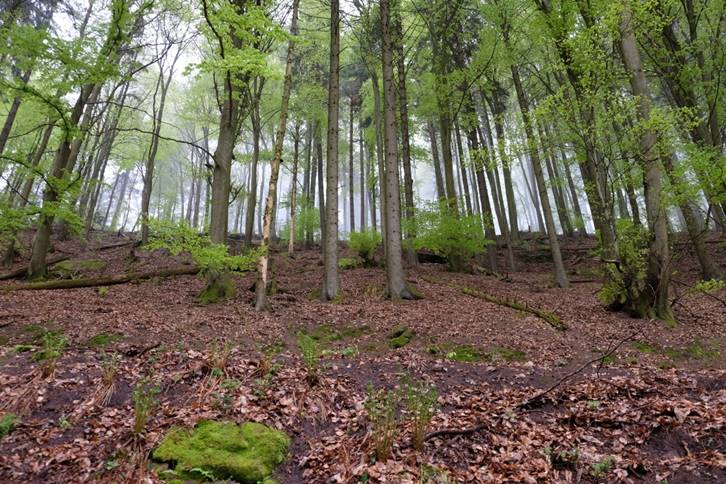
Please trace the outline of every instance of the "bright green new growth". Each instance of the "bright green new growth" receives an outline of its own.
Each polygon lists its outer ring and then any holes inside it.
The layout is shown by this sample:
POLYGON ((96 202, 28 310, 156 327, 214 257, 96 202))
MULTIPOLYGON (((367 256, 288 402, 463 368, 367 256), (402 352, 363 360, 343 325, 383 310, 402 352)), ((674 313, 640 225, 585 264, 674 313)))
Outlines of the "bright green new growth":
MULTIPOLYGON (((320 225, 320 213, 318 209, 308 203, 304 203, 296 206, 295 225, 295 241, 299 243, 305 240, 305 236, 309 233, 313 235, 313 239, 319 233, 320 225)), ((285 241, 289 241, 289 221, 286 221, 280 233, 280 238, 285 241)))
POLYGON ((254 269, 257 260, 261 254, 261 249, 252 250, 246 254, 234 256, 229 254, 226 244, 213 244, 208 236, 199 233, 185 222, 175 223, 165 221, 149 220, 150 231, 150 243, 145 247, 149 250, 166 249, 174 256, 184 253, 188 253, 200 268, 200 274, 205 276, 211 273, 220 274, 226 272, 246 272, 254 269))
POLYGON ((374 265, 374 255, 376 250, 383 240, 380 233, 374 230, 365 230, 367 231, 355 232, 351 232, 350 235, 349 245, 351 249, 355 251, 359 257, 363 259, 365 265, 370 266, 374 265))
POLYGON ((429 203, 423 208, 417 210, 415 216, 409 221, 403 221, 406 233, 415 233, 416 237, 403 241, 407 248, 430 250, 436 254, 446 258, 450 270, 455 271, 461 270, 462 262, 486 251, 488 244, 493 243, 485 238, 480 217, 474 216, 454 215, 450 210, 445 203, 429 203))
POLYGON ((285 460, 290 442, 289 437, 281 432, 258 423, 249 422, 239 425, 229 422, 201 421, 195 429, 173 428, 153 453, 155 460, 174 464, 174 476, 181 479, 197 479, 201 476, 213 476, 214 480, 229 479, 246 484, 255 484, 267 481, 277 466, 285 460))
MULTIPOLYGON (((634 304, 640 299, 639 294, 646 289, 647 256, 648 250, 648 235, 645 229, 636 225, 630 219, 619 219, 616 224, 616 229, 618 240, 619 261, 608 263, 606 267, 608 277, 606 283, 598 294, 598 298, 605 304, 613 308, 617 309, 634 304)), ((630 307, 629 311, 636 315, 643 316, 644 308, 630 307)))

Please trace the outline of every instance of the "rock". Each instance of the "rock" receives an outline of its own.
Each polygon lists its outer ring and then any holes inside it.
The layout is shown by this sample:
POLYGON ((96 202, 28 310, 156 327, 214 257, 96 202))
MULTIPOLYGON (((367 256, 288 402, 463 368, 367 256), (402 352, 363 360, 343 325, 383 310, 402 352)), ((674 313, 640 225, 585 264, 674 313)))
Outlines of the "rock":
POLYGON ((411 340, 415 334, 415 332, 406 326, 402 326, 397 328, 391 333, 389 341, 389 345, 393 348, 400 348, 406 346, 411 340))
POLYGON ((94 272, 99 272, 105 270, 107 265, 106 261, 99 259, 68 259, 70 260, 61 261, 53 265, 49 269, 49 274, 53 277, 61 279, 73 279, 84 274, 94 272))
POLYGON ((193 429, 177 427, 172 429, 153 453, 154 460, 168 463, 173 466, 175 477, 179 479, 231 479, 244 484, 255 484, 261 482, 267 482, 277 466, 285 460, 290 442, 289 437, 283 433, 259 423, 248 422, 240 425, 230 422, 202 421, 193 429))

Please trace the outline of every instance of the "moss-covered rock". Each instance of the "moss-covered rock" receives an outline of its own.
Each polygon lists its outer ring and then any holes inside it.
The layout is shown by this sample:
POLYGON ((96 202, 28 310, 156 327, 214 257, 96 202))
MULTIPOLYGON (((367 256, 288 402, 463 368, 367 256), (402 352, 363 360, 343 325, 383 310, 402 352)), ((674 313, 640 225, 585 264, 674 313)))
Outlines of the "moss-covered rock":
POLYGON ((102 271, 106 269, 107 265, 106 261, 99 259, 68 259, 70 260, 60 261, 49 268, 49 276, 62 279, 74 279, 89 273, 102 271))
POLYGON ((389 340, 389 346, 393 348, 400 348, 405 346, 410 343, 416 332, 405 326, 397 327, 390 335, 389 340))
POLYGON ((277 466, 285 460, 290 442, 287 435, 264 425, 250 422, 239 425, 229 422, 202 421, 193 429, 175 428, 170 431, 152 455, 155 460, 168 463, 173 466, 175 477, 183 479, 197 479, 200 475, 211 476, 215 479, 231 479, 246 484, 254 484, 267 481, 277 466))

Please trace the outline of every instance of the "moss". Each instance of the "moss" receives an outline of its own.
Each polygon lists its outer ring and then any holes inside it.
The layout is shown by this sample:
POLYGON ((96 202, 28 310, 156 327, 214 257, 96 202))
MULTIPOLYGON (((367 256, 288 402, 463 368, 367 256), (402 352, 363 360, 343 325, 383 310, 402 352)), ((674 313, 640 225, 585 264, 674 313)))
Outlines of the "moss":
POLYGON ((9 412, 4 414, 0 420, 0 437, 3 437, 9 434, 13 429, 20 421, 19 417, 12 413, 9 412))
POLYGON ((657 348, 648 342, 636 340, 632 344, 631 346, 638 351, 648 354, 653 354, 657 352, 657 348))
POLYGON ((97 294, 102 297, 106 296, 109 292, 109 287, 107 286, 101 286, 97 288, 97 294))
POLYGON ((668 348, 664 349, 664 354, 672 359, 684 360, 688 359, 695 360, 712 360, 716 359, 720 356, 720 352, 716 347, 708 345, 699 340, 695 340, 683 348, 668 348))
POLYGON ((9 337, 8 337, 4 335, 0 335, 0 346, 2 346, 6 345, 9 341, 9 337))
POLYGON ((405 326, 400 326, 393 331, 389 336, 389 346, 394 349, 401 348, 409 344, 413 338, 416 332, 405 326))
POLYGON ((172 464, 177 478, 192 479, 211 476, 215 479, 232 479, 245 484, 255 484, 259 482, 267 482, 278 464, 285 460, 290 441, 287 435, 264 425, 250 422, 239 425, 229 422, 201 421, 195 429, 175 428, 170 431, 152 455, 155 460, 172 464))
POLYGON ((84 273, 104 271, 107 266, 106 261, 99 259, 72 259, 59 262, 50 267, 49 274, 53 277, 64 279, 72 279, 84 274, 84 273))
POLYGON ((86 340, 84 344, 87 346, 96 348, 105 347, 123 339, 123 335, 115 334, 100 333, 86 340))
POLYGON ((359 267, 363 264, 363 260, 356 258, 341 258, 338 262, 338 267, 343 270, 352 269, 359 267))
POLYGON ((232 277, 228 274, 223 274, 215 277, 210 277, 207 285, 198 296, 199 303, 203 305, 211 304, 221 300, 234 297, 236 293, 236 288, 232 277))
POLYGON ((522 361, 526 360, 526 356, 524 352, 514 348, 493 346, 488 352, 492 359, 500 359, 508 362, 517 361, 522 361))

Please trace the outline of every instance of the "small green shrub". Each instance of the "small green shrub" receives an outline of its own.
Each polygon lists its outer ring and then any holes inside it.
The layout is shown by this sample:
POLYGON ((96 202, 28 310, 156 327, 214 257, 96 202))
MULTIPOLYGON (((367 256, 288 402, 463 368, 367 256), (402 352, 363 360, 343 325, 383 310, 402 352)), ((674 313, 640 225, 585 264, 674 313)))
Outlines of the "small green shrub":
POLYGON ((318 341, 309 335, 301 331, 302 332, 298 332, 297 338, 303 361, 307 371, 307 379, 310 384, 316 383, 318 379, 318 367, 321 351, 318 341))
MULTIPOLYGON (((318 237, 320 229, 320 211, 309 203, 301 203, 296 207, 295 226, 295 241, 299 243, 304 241, 307 233, 312 234, 314 240, 318 237)), ((279 234, 281 239, 285 241, 289 241, 289 221, 287 221, 283 227, 279 234)))
POLYGON ((606 456, 603 460, 592 465, 592 475, 596 477, 602 477, 606 475, 614 468, 615 462, 612 456, 606 456))
POLYGON ((338 267, 344 270, 356 268, 361 265, 361 261, 356 258, 340 258, 338 261, 338 267))
POLYGON ((134 418, 132 430, 135 436, 139 436, 144 431, 152 413, 158 404, 158 397, 161 390, 159 386, 155 384, 147 377, 143 377, 134 388, 132 396, 134 405, 134 418))
POLYGON ((411 417, 413 425, 413 444, 415 449, 419 450, 423 449, 426 430, 437 408, 437 402, 438 394, 435 386, 424 381, 415 381, 408 378, 403 380, 406 406, 408 412, 411 417))
POLYGON ((4 414, 0 420, 0 438, 1 438, 9 434, 13 429, 20 421, 19 417, 13 413, 8 412, 4 414))
POLYGON ((68 342, 68 338, 62 334, 49 331, 44 334, 41 338, 42 346, 42 350, 34 354, 32 358, 35 361, 43 361, 42 372, 43 376, 47 378, 55 374, 57 362, 68 342))
POLYGON ((380 233, 374 230, 365 230, 367 231, 353 232, 350 233, 349 245, 352 250, 356 252, 359 257, 363 259, 365 266, 371 266, 375 264, 374 257, 375 253, 382 241, 382 238, 380 233))
POLYGON ((423 208, 416 211, 415 215, 412 219, 403 221, 406 233, 415 233, 417 237, 404 240, 406 248, 418 250, 427 249, 447 259, 448 268, 453 271, 461 271, 466 260, 479 254, 486 252, 488 244, 493 243, 485 238, 481 219, 477 216, 456 215, 452 213, 445 201, 438 203, 430 203, 423 208))
POLYGON ((397 423, 398 425, 397 413, 400 402, 400 395, 398 391, 382 389, 376 390, 369 383, 367 396, 364 406, 372 425, 372 432, 374 443, 376 460, 384 462, 389 458, 398 432, 397 423))

